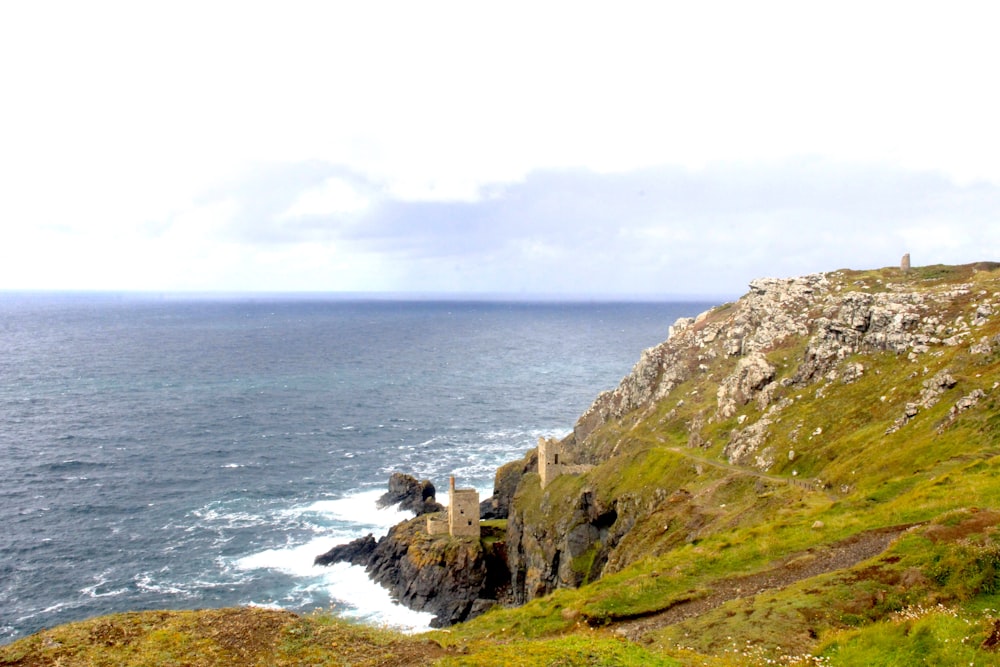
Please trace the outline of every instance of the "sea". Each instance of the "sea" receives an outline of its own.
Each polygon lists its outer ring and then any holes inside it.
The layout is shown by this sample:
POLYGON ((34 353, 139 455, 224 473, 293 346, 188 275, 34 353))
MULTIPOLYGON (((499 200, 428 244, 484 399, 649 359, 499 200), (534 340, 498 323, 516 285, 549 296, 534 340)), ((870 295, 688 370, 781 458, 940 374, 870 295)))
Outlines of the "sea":
POLYGON ((439 500, 447 504, 448 477, 490 496, 496 467, 523 456, 543 436, 563 437, 601 391, 614 388, 647 348, 664 340, 677 317, 696 315, 713 304, 693 302, 545 302, 273 296, 206 297, 123 294, 0 293, 0 644, 61 623, 122 611, 256 605, 304 612, 321 609, 376 624, 417 632, 428 627, 430 615, 401 607, 357 565, 313 566, 314 558, 334 546, 371 533, 378 537, 411 514, 375 506, 395 470, 435 482, 439 500))

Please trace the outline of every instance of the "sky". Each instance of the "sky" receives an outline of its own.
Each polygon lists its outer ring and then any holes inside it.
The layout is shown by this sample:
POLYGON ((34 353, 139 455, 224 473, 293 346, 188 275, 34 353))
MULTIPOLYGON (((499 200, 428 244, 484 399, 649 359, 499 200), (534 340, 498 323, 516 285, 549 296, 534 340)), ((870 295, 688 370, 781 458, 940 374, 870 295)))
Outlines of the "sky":
POLYGON ((84 2, 33 1, 0 3, 0 290, 97 290, 171 292, 369 292, 543 296, 739 296, 753 278, 896 265, 907 251, 914 265, 1000 260, 1000 42, 995 36, 1000 10, 988 2, 502 2, 84 2))

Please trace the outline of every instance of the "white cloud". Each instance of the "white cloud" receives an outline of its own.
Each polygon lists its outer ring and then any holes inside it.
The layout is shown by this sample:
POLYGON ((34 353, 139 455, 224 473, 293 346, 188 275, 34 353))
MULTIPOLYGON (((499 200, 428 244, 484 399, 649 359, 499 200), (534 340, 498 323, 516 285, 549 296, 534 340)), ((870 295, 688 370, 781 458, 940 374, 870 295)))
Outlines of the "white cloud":
MULTIPOLYGON (((1000 92, 991 84, 1000 54, 990 2, 958 2, 940 5, 889 2, 845 2, 822 6, 799 2, 615 3, 506 3, 500 7, 466 2, 292 3, 180 2, 154 6, 127 2, 39 2, 0 7, 0 179, 4 193, 0 200, 0 252, 24 270, 0 269, 5 285, 72 285, 97 270, 69 251, 45 273, 34 270, 67 245, 117 257, 154 255, 145 244, 168 248, 172 225, 187 239, 189 252, 225 258, 249 252, 246 241, 292 244, 259 265, 323 254, 344 235, 337 216, 360 219, 386 203, 479 204, 547 169, 578 169, 609 176, 669 165, 696 175, 729 164, 742 176, 807 154, 863 172, 869 164, 937 173, 962 185, 1000 182, 1000 92), (194 227, 184 218, 205 205, 205 197, 257 168, 278 165, 327 165, 280 191, 275 182, 256 182, 273 198, 241 199, 240 209, 225 213, 231 228, 194 227)), ((172 284, 169 271, 143 262, 121 266, 130 284, 172 284)), ((192 263, 184 278, 192 285, 239 284, 206 261, 192 263)), ((624 201, 625 210, 589 225, 634 225, 656 230, 657 220, 625 217, 642 213, 624 201)), ((561 202, 546 212, 574 234, 583 203, 561 202)), ((399 258, 373 255, 355 272, 383 286, 394 273, 371 270, 399 258)), ((339 273, 316 268, 306 281, 342 285, 339 273)), ((718 225, 697 240, 728 244, 733 233, 718 225)), ((380 228, 351 227, 360 238, 400 232, 384 222, 380 228)), ((951 229, 968 223, 962 211, 937 219, 951 229)), ((471 228, 500 244, 502 234, 481 221, 471 228)), ((953 235, 986 250, 982 235, 953 235)), ((109 271, 94 285, 114 285, 115 273, 109 271)), ((871 228, 881 211, 861 211, 871 228)), ((409 225, 440 225, 426 216, 409 225)), ((402 233, 395 248, 414 244, 402 233)))
POLYGON ((299 195, 289 208, 278 217, 285 219, 304 216, 325 216, 343 213, 358 213, 365 210, 370 204, 369 200, 340 178, 333 177, 327 179, 318 187, 307 190, 299 195))

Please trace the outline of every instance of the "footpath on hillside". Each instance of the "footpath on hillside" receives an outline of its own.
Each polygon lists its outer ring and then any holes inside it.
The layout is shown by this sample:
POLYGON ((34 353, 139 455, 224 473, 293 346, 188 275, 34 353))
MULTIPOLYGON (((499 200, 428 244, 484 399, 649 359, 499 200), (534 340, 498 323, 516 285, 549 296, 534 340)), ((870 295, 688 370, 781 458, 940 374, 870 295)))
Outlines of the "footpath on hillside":
POLYGON ((852 567, 881 553, 901 534, 917 524, 908 524, 866 531, 833 544, 814 548, 788 556, 762 572, 725 579, 715 582, 712 591, 706 596, 681 602, 654 614, 617 623, 613 626, 614 632, 633 641, 638 641, 646 635, 661 628, 704 614, 731 600, 749 597, 771 590, 781 589, 799 581, 823 574, 852 567))
POLYGON ((666 447, 667 450, 694 461, 721 469, 777 483, 795 486, 808 491, 824 493, 830 500, 836 500, 837 498, 823 489, 819 488, 817 484, 806 480, 775 475, 742 467, 706 457, 697 455, 692 452, 679 447, 666 447))

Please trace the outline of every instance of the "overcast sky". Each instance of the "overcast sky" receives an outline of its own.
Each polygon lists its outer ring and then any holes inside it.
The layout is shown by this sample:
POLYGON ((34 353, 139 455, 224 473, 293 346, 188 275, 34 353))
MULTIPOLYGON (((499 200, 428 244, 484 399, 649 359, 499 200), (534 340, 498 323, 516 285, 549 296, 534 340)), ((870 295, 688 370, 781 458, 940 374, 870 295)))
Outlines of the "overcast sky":
POLYGON ((909 251, 915 265, 1000 260, 1000 38, 1000 9, 988 2, 647 2, 233 2, 33 2, 0 4, 0 289, 203 291, 304 291, 491 292, 520 295, 740 295, 754 277, 894 265, 909 251))

